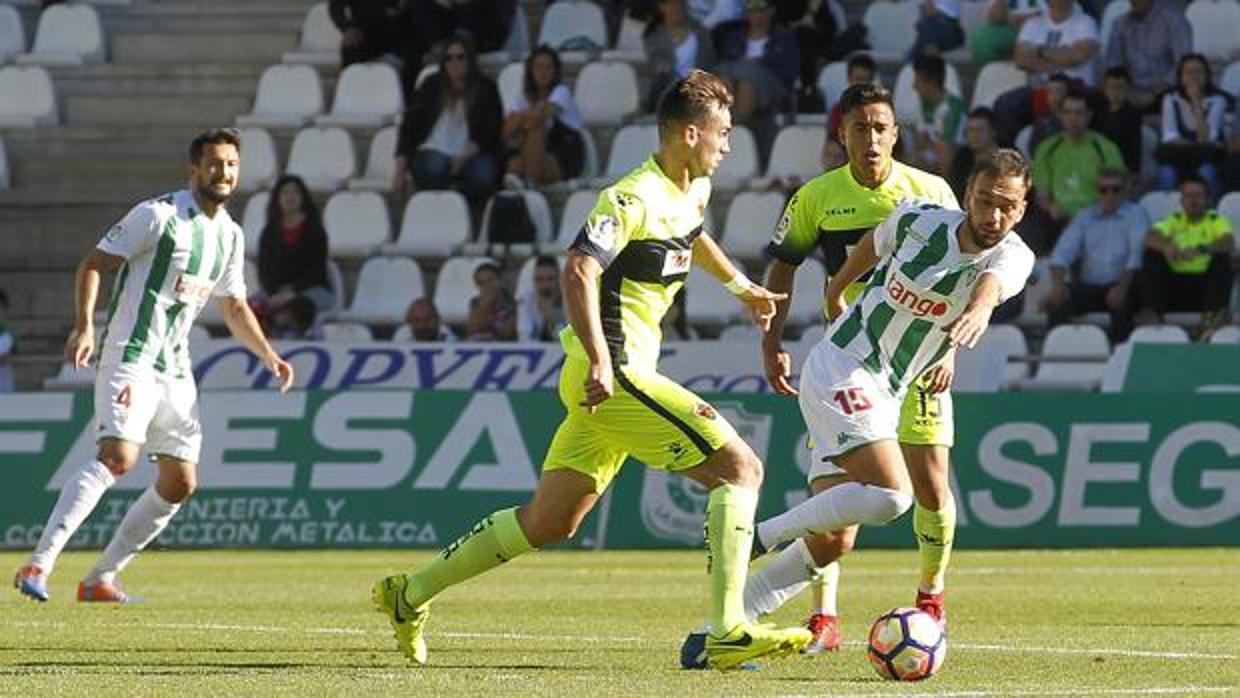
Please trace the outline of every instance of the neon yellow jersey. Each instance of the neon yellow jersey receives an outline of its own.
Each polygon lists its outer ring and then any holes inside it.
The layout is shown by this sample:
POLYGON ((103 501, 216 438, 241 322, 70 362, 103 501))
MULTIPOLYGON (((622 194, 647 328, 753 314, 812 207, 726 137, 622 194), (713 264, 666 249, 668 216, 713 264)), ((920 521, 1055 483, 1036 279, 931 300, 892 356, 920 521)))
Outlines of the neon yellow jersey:
MULTIPOLYGON (((571 248, 594 257, 604 269, 600 282, 600 310, 603 333, 614 365, 654 371, 660 352, 662 319, 691 269, 693 243, 700 233, 711 190, 709 178, 695 179, 687 191, 683 191, 666 176, 653 157, 603 191, 571 248)), ((561 332, 561 342, 568 356, 586 359, 586 352, 571 325, 561 332)))
MULTIPOLYGON (((1178 211, 1166 217, 1154 225, 1154 229, 1164 237, 1169 239, 1182 248, 1209 245, 1219 240, 1230 236, 1233 232, 1228 218, 1211 209, 1196 221, 1190 221, 1182 211, 1178 211)), ((1168 260, 1168 264, 1174 273, 1185 274, 1203 274, 1207 271, 1210 261, 1210 254, 1202 254, 1187 259, 1175 260, 1168 260)))
MULTIPOLYGON (((787 205, 767 250, 771 257, 792 265, 799 265, 818 247, 822 250, 828 276, 836 274, 843 265, 851 248, 867 232, 887 218, 903 200, 911 199, 936 204, 945 208, 959 209, 959 205, 948 183, 938 176, 893 160, 891 173, 879 186, 871 189, 856 182, 847 164, 812 179, 797 191, 787 205)), ((866 287, 863 278, 849 288, 846 298, 850 303, 866 287)))

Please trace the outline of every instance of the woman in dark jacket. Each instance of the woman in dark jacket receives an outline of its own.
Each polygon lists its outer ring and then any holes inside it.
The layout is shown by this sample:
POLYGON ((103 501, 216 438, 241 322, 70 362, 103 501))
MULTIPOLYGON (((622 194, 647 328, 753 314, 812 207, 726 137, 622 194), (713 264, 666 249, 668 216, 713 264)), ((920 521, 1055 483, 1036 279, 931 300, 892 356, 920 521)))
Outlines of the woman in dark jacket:
POLYGON ((502 130, 503 116, 499 94, 495 84, 479 70, 473 44, 467 37, 455 36, 444 45, 437 73, 428 77, 417 91, 403 120, 397 146, 394 189, 398 194, 404 191, 406 173, 411 176, 417 189, 445 189, 458 187, 475 208, 480 208, 497 187, 503 150, 502 130))
POLYGON ((316 315, 335 307, 335 295, 330 286, 327 273, 328 240, 320 215, 302 179, 295 175, 284 175, 277 182, 267 203, 266 222, 259 239, 258 260, 259 281, 265 298, 268 315, 272 315, 298 297, 312 302, 316 315))

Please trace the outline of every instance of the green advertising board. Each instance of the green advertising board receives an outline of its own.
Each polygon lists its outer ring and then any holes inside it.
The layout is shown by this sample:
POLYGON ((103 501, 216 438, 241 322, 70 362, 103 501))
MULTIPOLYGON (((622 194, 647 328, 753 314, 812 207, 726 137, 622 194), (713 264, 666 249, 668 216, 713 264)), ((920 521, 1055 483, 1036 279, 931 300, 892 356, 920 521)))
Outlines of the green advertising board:
MULTIPOLYGON (((337 392, 218 391, 201 394, 204 440, 198 491, 158 541, 166 547, 436 547, 446 544, 490 511, 526 501, 537 480, 539 463, 563 410, 554 392, 354 391, 337 392)), ((1240 395, 1105 395, 1000 394, 957 396, 953 481, 959 509, 958 546, 1033 546, 1233 545, 1240 541, 1240 395)), ((32 548, 64 480, 94 453, 89 393, 0 395, 0 547, 32 548)), ((706 492, 694 483, 630 462, 571 545, 583 547, 680 547, 700 545, 706 492)), ((717 395, 715 404, 768 464, 759 517, 777 513, 807 496, 803 474, 808 466, 805 429, 795 400, 772 395, 717 395)), ((96 547, 105 543, 127 506, 154 477, 147 463, 117 483, 72 543, 96 547)), ((864 531, 863 546, 912 546, 908 516, 894 524, 864 531)))

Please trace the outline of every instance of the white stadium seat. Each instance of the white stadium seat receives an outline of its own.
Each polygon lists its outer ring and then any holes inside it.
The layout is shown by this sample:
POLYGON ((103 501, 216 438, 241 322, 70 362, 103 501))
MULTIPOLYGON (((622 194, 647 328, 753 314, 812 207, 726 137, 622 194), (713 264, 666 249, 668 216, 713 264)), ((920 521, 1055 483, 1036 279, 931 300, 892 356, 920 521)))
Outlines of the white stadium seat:
POLYGON ((21 18, 16 8, 10 5, 0 5, 0 64, 26 51, 26 38, 21 18))
POLYGON ((777 192, 742 192, 733 199, 729 207, 722 237, 722 244, 727 254, 747 260, 761 260, 780 218, 785 204, 784 194, 777 192))
POLYGON ((624 61, 637 64, 645 63, 647 59, 643 37, 646 27, 645 23, 626 14, 622 19, 614 48, 603 52, 601 57, 606 60, 624 61))
POLYGON ((377 128, 394 122, 405 106, 399 75, 394 67, 381 62, 351 64, 338 77, 331 111, 317 118, 316 124, 322 126, 335 126, 377 128))
POLYGON ((361 267, 353 300, 347 311, 341 313, 341 320, 379 324, 396 324, 402 322, 409 304, 414 300, 425 295, 425 286, 421 269, 415 261, 406 257, 384 257, 371 257, 361 267))
POLYGON ((584 123, 590 126, 602 125, 613 126, 622 123, 626 117, 638 111, 639 105, 639 92, 636 72, 630 64, 619 62, 592 62, 583 67, 577 78, 574 92, 584 123))
POLYGON ((696 328, 711 327, 718 328, 741 319, 743 308, 733 295, 714 277, 699 267, 693 267, 685 281, 685 312, 688 322, 696 328))
POLYGON ((788 323, 794 326, 810 326, 823 323, 823 309, 826 279, 825 267, 816 259, 807 257, 797 269, 793 284, 793 295, 788 316, 788 323))
POLYGON ((1105 361, 1110 355, 1110 346, 1105 333, 1096 325, 1068 324, 1054 327, 1046 337, 1041 350, 1041 357, 1082 356, 1097 357, 1092 361, 1045 361, 1040 364, 1035 375, 1020 384, 1026 389, 1075 390, 1093 390, 1099 386, 1105 370, 1105 361))
POLYGON ((1190 339, 1186 331, 1181 326, 1164 324, 1165 325, 1150 325, 1137 327, 1131 334, 1128 340, 1131 344, 1184 344, 1189 343, 1190 339))
POLYGON ((825 131, 821 126, 805 126, 791 125, 780 130, 772 147, 767 173, 767 177, 795 177, 805 182, 822 173, 821 156, 825 131))
POLYGON ((395 168, 395 150, 398 136, 397 127, 388 126, 374 133, 369 146, 365 171, 362 176, 350 179, 348 185, 349 189, 390 192, 395 168))
POLYGON ((1100 38, 1098 56, 1105 56, 1106 52, 1114 26, 1117 20, 1131 9, 1130 0, 1110 0, 1106 5, 1101 18, 1099 33, 1100 38))
MULTIPOLYGON (((918 121, 921 116, 921 103, 913 88, 914 72, 912 63, 906 63, 898 73, 893 93, 893 99, 898 122, 909 123, 918 121)), ((963 93, 958 70, 951 63, 947 63, 945 85, 948 92, 962 97, 963 93)))
POLYGON ((43 379, 42 389, 59 391, 81 389, 93 386, 96 375, 96 368, 92 365, 78 369, 70 363, 66 362, 61 364, 58 373, 54 376, 43 379))
POLYGON ((890 2, 881 0, 867 5, 863 19, 863 23, 867 30, 867 39, 872 47, 871 54, 878 63, 902 63, 913 46, 915 38, 914 28, 918 19, 919 3, 913 2, 890 2))
POLYGON ((265 69, 257 87, 254 105, 250 113, 238 116, 236 122, 238 126, 271 127, 302 127, 323 111, 324 99, 319 76, 315 69, 307 65, 273 65, 265 69))
POLYGON ((1032 160, 1031 143, 1033 132, 1033 125, 1026 125, 1018 132, 1014 140, 1014 146, 1027 158, 1032 160))
POLYGON ((247 257, 253 258, 257 256, 261 234, 266 224, 266 210, 270 197, 270 193, 266 191, 260 191, 252 194, 247 200, 243 210, 242 223, 247 257))
POLYGON ((304 18, 297 50, 283 54, 282 62, 292 64, 335 65, 339 63, 340 53, 341 33, 331 20, 327 2, 321 2, 311 7, 304 18))
POLYGON ((383 247, 384 254, 404 254, 416 257, 445 258, 452 255, 471 239, 471 221, 469 208, 466 200, 460 192, 453 190, 424 190, 416 193, 408 200, 403 213, 399 236, 395 243, 383 247))
POLYGON ((497 88, 500 94, 502 104, 505 114, 515 110, 516 101, 524 88, 524 61, 515 61, 504 66, 500 71, 496 80, 497 88))
POLYGON ((1228 61, 1235 57, 1240 45, 1240 36, 1237 31, 1240 26, 1240 5, 1234 0, 1200 0, 1189 4, 1185 10, 1192 32, 1194 52, 1203 54, 1212 61, 1228 61))
POLYGON ((754 136, 748 128, 742 125, 734 128, 729 137, 730 153, 726 155, 712 177, 712 184, 716 189, 729 190, 739 189, 748 185, 751 180, 760 175, 760 167, 758 149, 754 136))
POLYGON ((328 236, 330 255, 336 258, 363 258, 375 253, 381 245, 390 241, 391 225, 387 207, 382 197, 374 192, 343 191, 332 195, 323 210, 323 222, 328 236))
POLYGON ((334 301, 332 307, 323 311, 318 318, 325 321, 333 319, 343 311, 345 307, 346 290, 340 265, 335 261, 329 258, 326 262, 326 271, 328 286, 334 295, 334 301))
POLYGON ((1229 325, 1220 328, 1213 333, 1209 340, 1211 344, 1236 344, 1240 345, 1240 326, 1233 325, 1229 325))
POLYGON ((640 165, 658 146, 657 126, 651 124, 630 124, 620 129, 615 135, 612 142, 606 170, 602 178, 607 184, 640 165))
POLYGON ((956 362, 956 375, 952 390, 963 392, 997 392, 1007 385, 1025 378, 1028 374, 1028 365, 1020 361, 1010 361, 1011 357, 1028 355, 1028 347, 1024 335, 1018 327, 1008 324, 990 325, 976 347, 958 352, 956 362))
MULTIPOLYGON (((554 225, 549 203, 543 193, 532 190, 517 192, 505 192, 510 195, 518 192, 524 201, 526 212, 535 232, 533 244, 518 243, 507 246, 509 253, 518 256, 528 255, 545 246, 550 246, 554 237, 554 225)), ((492 197, 484 208, 479 227, 479 232, 475 243, 466 244, 462 250, 467 254, 486 254, 493 242, 486 237, 496 198, 492 197)))
POLYGON ((972 98, 970 102, 970 109, 982 106, 993 107, 995 99, 1004 93, 1015 88, 1026 85, 1028 81, 1028 77, 1026 73, 1018 68, 1010 61, 994 61, 983 66, 975 79, 972 98))
POLYGON ((356 322, 328 322, 321 325, 322 337, 325 341, 340 342, 368 342, 374 339, 372 332, 368 325, 356 322))
POLYGON ((827 109, 831 109, 848 86, 847 75, 847 65, 845 61, 835 61, 825 65, 820 71, 816 83, 822 96, 827 109))
POLYGON ((439 311, 443 323, 451 325, 461 325, 467 321, 470 301, 478 291, 473 281, 473 274, 476 267, 483 262, 496 263, 492 259, 485 257, 471 257, 460 256, 449 258, 440 269, 436 280, 433 301, 439 311))
POLYGON ((554 246, 559 250, 567 250, 581 230, 590 212, 596 204, 599 194, 598 190, 579 190, 572 193, 563 206, 560 224, 554 246))
POLYGON ((48 73, 44 68, 37 66, 7 66, 0 69, 0 128, 27 128, 58 123, 59 119, 55 89, 48 73))
POLYGON ((727 326, 720 333, 718 339, 725 342, 754 346, 758 346, 764 336, 761 330, 754 322, 742 322, 727 326))
POLYGON ((268 188, 273 185, 279 174, 278 156, 273 138, 264 128, 244 128, 239 130, 244 156, 240 179, 237 186, 239 191, 245 192, 268 188))
POLYGON ((0 190, 8 189, 10 186, 9 164, 3 138, 0 138, 0 190))
POLYGON ((1229 219, 1232 227, 1233 235, 1240 235, 1240 192, 1233 191, 1226 194, 1221 198, 1217 206, 1217 210, 1219 214, 1229 219))
MULTIPOLYGON (((1229 64, 1223 72, 1218 84, 1219 88, 1230 94, 1234 97, 1240 96, 1240 59, 1229 64)), ((0 51, 4 50, 0 47, 0 51)))
POLYGON ((285 173, 300 175, 312 192, 331 192, 341 189, 356 173, 356 159, 351 138, 344 129, 337 127, 328 128, 313 127, 300 130, 293 141, 285 173))
POLYGON ((1140 198, 1139 203, 1144 209, 1151 223, 1156 223, 1166 217, 1180 210, 1180 194, 1175 191, 1151 191, 1146 193, 1140 198))
POLYGON ((57 65, 79 65, 85 63, 97 63, 105 61, 105 42, 101 23, 96 8, 83 4, 57 4, 46 8, 40 15, 31 52, 15 57, 18 64, 57 65))
POLYGON ((545 44, 560 52, 562 60, 566 62, 582 62, 588 58, 587 52, 565 50, 565 43, 573 44, 581 40, 587 40, 600 50, 607 48, 607 30, 602 9, 594 3, 574 0, 562 0, 547 6, 542 18, 538 44, 545 44))

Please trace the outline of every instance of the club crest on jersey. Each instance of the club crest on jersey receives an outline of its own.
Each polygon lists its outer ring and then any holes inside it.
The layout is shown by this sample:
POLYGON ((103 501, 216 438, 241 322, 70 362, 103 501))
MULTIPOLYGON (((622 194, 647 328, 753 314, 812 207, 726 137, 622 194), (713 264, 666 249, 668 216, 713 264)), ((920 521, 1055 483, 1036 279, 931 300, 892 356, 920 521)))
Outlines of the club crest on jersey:
POLYGON ((691 250, 670 250, 665 254, 662 275, 665 277, 688 273, 691 267, 692 255, 691 250))
POLYGON ((610 216, 601 216, 587 223, 586 231, 588 239, 596 246, 603 250, 612 250, 615 244, 618 221, 610 216))
POLYGON ((706 403, 698 403, 695 408, 695 414, 700 417, 707 419, 713 420, 717 417, 717 413, 713 407, 706 403))
POLYGON ((904 307, 915 316, 921 318, 928 316, 939 317, 947 314, 948 306, 946 302, 920 295, 915 291, 905 286, 893 275, 889 280, 886 287, 890 301, 895 304, 904 307))

